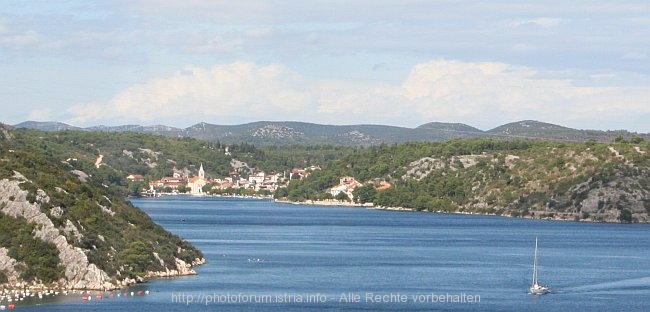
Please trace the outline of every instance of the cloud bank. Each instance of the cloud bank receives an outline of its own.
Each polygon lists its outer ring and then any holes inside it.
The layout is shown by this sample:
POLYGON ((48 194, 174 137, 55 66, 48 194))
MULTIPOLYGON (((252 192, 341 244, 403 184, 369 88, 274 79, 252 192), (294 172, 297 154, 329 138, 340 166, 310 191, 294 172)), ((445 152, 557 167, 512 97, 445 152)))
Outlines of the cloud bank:
POLYGON ((58 1, 29 1, 9 0, 0 14, 0 101, 3 106, 3 122, 18 123, 29 119, 67 121, 77 125, 140 123, 145 124, 166 124, 183 127, 202 121, 231 124, 261 120, 295 120, 338 124, 375 123, 413 127, 431 121, 462 122, 485 129, 516 120, 533 119, 579 128, 620 129, 648 132, 650 71, 650 23, 648 0, 594 1, 493 1, 463 0, 459 1, 319 0, 220 1, 208 0, 58 1))
POLYGON ((260 120, 295 120, 331 124, 355 124, 360 122, 413 127, 433 121, 461 122, 486 129, 505 123, 525 119, 548 121, 574 127, 593 128, 594 123, 603 118, 618 120, 622 128, 640 122, 639 117, 650 115, 650 86, 581 86, 569 79, 543 78, 545 74, 526 67, 514 66, 497 62, 464 62, 456 60, 436 59, 414 66, 401 82, 393 84, 381 82, 330 80, 305 76, 281 64, 259 65, 249 62, 237 62, 215 65, 210 68, 188 66, 172 75, 147 81, 130 87, 118 93, 108 101, 82 104, 70 108, 68 122, 75 125, 92 125, 102 122, 117 124, 137 123, 142 124, 163 123, 183 127, 202 121, 219 124, 234 124, 260 120))

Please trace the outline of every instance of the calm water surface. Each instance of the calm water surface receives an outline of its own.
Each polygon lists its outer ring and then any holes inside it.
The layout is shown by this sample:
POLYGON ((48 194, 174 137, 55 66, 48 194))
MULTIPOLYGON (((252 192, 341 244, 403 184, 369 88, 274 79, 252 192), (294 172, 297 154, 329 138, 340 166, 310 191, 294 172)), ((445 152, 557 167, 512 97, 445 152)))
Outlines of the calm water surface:
POLYGON ((472 310, 479 311, 650 311, 650 226, 541 221, 483 216, 378 211, 358 208, 309 206, 274 203, 270 201, 220 198, 164 197, 153 199, 137 199, 132 202, 151 216, 154 221, 191 242, 203 251, 208 263, 197 268, 198 276, 151 281, 128 291, 149 290, 149 295, 82 302, 78 296, 58 297, 37 305, 17 307, 22 310, 106 311, 111 310, 184 311, 193 310, 255 310, 298 311, 311 310, 370 311, 383 310, 434 311, 472 310), (531 276, 535 236, 540 240, 540 281, 551 286, 552 294, 536 297, 527 294, 531 276), (465 302, 440 302, 442 298, 465 302), (470 296, 481 301, 468 303, 470 296))

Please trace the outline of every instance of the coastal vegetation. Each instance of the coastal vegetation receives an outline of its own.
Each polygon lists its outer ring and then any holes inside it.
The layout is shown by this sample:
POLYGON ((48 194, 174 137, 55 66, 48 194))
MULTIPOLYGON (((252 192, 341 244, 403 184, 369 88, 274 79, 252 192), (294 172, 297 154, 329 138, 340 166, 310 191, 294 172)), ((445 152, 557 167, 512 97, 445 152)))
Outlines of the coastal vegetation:
MULTIPOLYGON (((589 140, 582 142, 549 140, 499 139, 480 138, 451 140, 439 142, 414 142, 365 146, 321 145, 255 146, 245 142, 230 144, 187 138, 173 138, 143 133, 70 131, 46 132, 24 129, 13 130, 14 144, 20 144, 32 150, 41 152, 93 176, 95 181, 100 181, 107 191, 115 196, 136 195, 151 181, 168 175, 174 171, 192 172, 202 163, 208 176, 226 176, 234 170, 234 163, 244 163, 245 167, 237 169, 244 179, 254 169, 281 173, 289 180, 291 168, 320 167, 303 179, 294 179, 273 194, 275 198, 299 202, 325 200, 352 201, 359 204, 370 203, 379 207, 401 207, 414 210, 478 213, 526 217, 619 222, 646 222, 650 203, 648 192, 648 142, 641 137, 617 137, 606 143, 589 140), (346 175, 361 183, 352 193, 332 195, 331 189, 346 175), (125 176, 134 173, 144 175, 145 181, 139 182, 126 181, 125 176), (95 164, 100 156, 102 165, 95 164)), ((216 194, 257 195, 253 190, 234 188, 210 191, 208 184, 205 190, 216 194)), ((539 133, 529 127, 525 131, 539 133)))
MULTIPOLYGON (((139 195, 147 183, 180 171, 191 175, 202 164, 208 177, 226 176, 237 170, 243 177, 257 169, 282 173, 288 183, 276 190, 273 197, 296 202, 323 201, 372 205, 379 207, 427 211, 490 214, 519 217, 606 222, 649 222, 650 204, 650 144, 641 137, 618 137, 609 142, 587 140, 583 142, 477 138, 430 142, 383 143, 369 146, 311 145, 256 146, 246 142, 228 144, 183 137, 170 137, 132 132, 44 131, 1 127, 0 148, 0 260, 8 264, 0 269, 0 283, 16 286, 26 283, 85 288, 118 286, 126 280, 139 280, 157 274, 184 274, 183 267, 201 263, 202 253, 180 237, 167 232, 123 198, 139 195), (356 182, 350 192, 332 192, 343 180, 356 182), (318 168, 303 175, 294 175, 292 168, 318 168), (78 280, 83 272, 94 272, 95 280, 78 280), (142 175, 142 181, 130 181, 125 178, 132 174, 142 175), (75 268, 73 263, 81 263, 84 269, 75 268)), ((233 188, 220 191, 225 194, 256 195, 249 189, 233 188)))
MULTIPOLYGON (((95 178, 104 182, 114 194, 122 194, 131 190, 125 178, 128 174, 141 174, 149 180, 155 180, 169 175, 175 170, 197 170, 199 165, 203 164, 205 171, 213 177, 228 176, 233 169, 233 160, 245 163, 247 168, 258 168, 268 171, 284 172, 296 167, 300 168, 313 164, 326 164, 352 152, 356 148, 333 145, 305 145, 257 147, 244 142, 226 145, 219 142, 210 142, 189 138, 171 138, 157 135, 128 132, 98 132, 76 131, 47 132, 25 129, 12 130, 14 144, 45 154, 84 172, 92 172, 95 178), (96 163, 101 156, 101 166, 96 163)), ((245 176, 248 171, 241 171, 245 176)))
POLYGON ((353 154, 330 163, 326 168, 290 185, 281 195, 293 201, 332 199, 329 189, 338 183, 341 176, 350 176, 365 184, 351 192, 356 203, 370 202, 379 207, 400 207, 417 210, 491 214, 524 217, 617 222, 647 222, 650 209, 650 159, 647 153, 650 149, 650 145, 642 139, 618 140, 614 143, 598 143, 591 141, 583 143, 511 140, 468 139, 434 143, 409 143, 389 146, 383 145, 356 150, 353 154), (392 186, 382 190, 376 188, 383 182, 392 186))
MULTIPOLYGON (((323 170, 314 170, 304 179, 292 179, 287 188, 278 188, 273 196, 293 201, 322 200, 351 200, 358 203, 370 203, 382 207, 402 207, 416 210, 482 213, 532 217, 561 218, 596 221, 636 222, 646 220, 649 203, 647 194, 648 144, 642 137, 617 137, 607 144, 591 140, 583 142, 544 141, 540 140, 456 139, 440 142, 413 142, 354 147, 339 145, 301 145, 257 147, 248 143, 226 144, 187 138, 173 138, 143 133, 70 131, 46 132, 24 129, 15 129, 13 143, 47 155, 75 169, 92 175, 94 181, 100 181, 113 196, 136 195, 151 181, 168 175, 175 170, 191 173, 200 163, 211 177, 228 176, 233 170, 233 162, 246 164, 239 171, 243 178, 255 169, 282 173, 289 180, 292 168, 317 166, 323 170), (339 194, 337 199, 330 191, 345 176, 353 177, 362 184, 349 195, 339 194), (146 180, 135 183, 124 178, 129 174, 141 174, 146 180), (101 156, 101 166, 96 163, 101 156), (383 183, 389 187, 378 187, 383 183)), ((219 194, 256 195, 250 189, 231 188, 212 192, 219 194)))

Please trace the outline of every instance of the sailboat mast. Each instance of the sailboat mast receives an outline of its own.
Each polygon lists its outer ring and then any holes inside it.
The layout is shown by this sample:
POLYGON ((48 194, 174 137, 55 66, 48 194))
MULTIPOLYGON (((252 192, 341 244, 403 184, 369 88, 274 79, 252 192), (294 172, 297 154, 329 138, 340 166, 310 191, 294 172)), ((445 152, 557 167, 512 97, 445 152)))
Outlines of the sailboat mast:
POLYGON ((535 285, 537 284, 537 255, 538 243, 537 238, 536 236, 535 245, 534 259, 533 276, 533 281, 532 279, 533 285, 535 285))

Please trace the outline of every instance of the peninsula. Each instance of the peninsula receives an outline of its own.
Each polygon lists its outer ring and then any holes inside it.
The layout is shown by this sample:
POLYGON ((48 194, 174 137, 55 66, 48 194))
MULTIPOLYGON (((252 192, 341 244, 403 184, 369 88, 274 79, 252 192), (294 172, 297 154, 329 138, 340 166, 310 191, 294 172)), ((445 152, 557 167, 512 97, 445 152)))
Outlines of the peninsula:
POLYGON ((15 133, 11 130, 3 128, 0 134, 0 287, 5 289, 36 290, 106 290, 117 289, 152 278, 196 274, 192 268, 205 262, 201 252, 183 239, 170 233, 152 221, 145 213, 134 207, 104 179, 94 166, 74 160, 56 159, 55 152, 45 153, 29 146, 40 139, 15 133))

